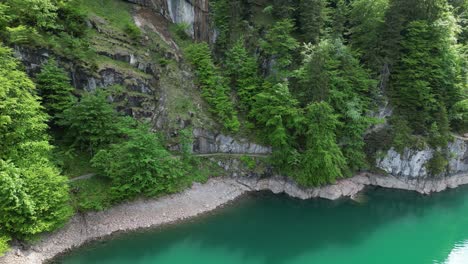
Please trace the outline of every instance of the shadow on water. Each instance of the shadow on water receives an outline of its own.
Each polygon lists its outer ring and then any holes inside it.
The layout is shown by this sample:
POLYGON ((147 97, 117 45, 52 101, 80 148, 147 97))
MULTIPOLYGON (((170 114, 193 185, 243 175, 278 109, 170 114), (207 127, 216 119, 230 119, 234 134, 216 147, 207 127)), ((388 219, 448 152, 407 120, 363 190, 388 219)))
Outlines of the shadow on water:
POLYGON ((119 235, 108 241, 92 243, 59 259, 54 263, 69 263, 63 260, 79 255, 83 263, 101 263, 115 258, 120 263, 139 263, 138 260, 146 256, 161 254, 183 240, 200 246, 203 249, 220 249, 230 252, 241 253, 245 259, 254 258, 264 259, 264 263, 283 264, 296 256, 329 246, 341 246, 350 247, 361 243, 376 230, 384 225, 390 224, 404 217, 422 218, 435 211, 455 210, 468 202, 468 186, 429 196, 423 196, 412 192, 382 189, 368 189, 365 194, 367 198, 365 203, 359 203, 346 199, 331 201, 319 199, 304 201, 290 198, 284 195, 275 195, 266 192, 254 193, 215 213, 183 223, 150 231, 119 235))

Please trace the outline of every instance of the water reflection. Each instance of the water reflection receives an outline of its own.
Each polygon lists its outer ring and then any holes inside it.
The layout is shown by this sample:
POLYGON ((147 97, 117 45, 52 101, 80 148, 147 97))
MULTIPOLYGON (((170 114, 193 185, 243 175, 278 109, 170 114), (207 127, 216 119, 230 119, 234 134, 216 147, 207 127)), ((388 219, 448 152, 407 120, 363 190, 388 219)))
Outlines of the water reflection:
POLYGON ((448 257, 443 263, 441 262, 436 262, 436 264, 464 264, 468 263, 468 240, 461 243, 455 245, 454 249, 451 252, 448 257))

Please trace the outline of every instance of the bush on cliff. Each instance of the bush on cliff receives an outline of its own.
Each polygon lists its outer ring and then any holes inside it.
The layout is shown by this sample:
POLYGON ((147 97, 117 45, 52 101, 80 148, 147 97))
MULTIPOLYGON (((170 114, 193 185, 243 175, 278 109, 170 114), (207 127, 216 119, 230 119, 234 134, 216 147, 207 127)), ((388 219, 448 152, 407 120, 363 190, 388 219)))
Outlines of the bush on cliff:
POLYGON ((93 157, 92 162, 93 166, 100 172, 111 179, 111 186, 114 199, 119 200, 134 197, 138 195, 153 196, 178 191, 183 184, 184 176, 188 174, 183 163, 178 158, 171 155, 164 147, 161 140, 158 135, 149 131, 149 127, 145 125, 139 125, 136 129, 128 130, 127 139, 101 150, 93 157))

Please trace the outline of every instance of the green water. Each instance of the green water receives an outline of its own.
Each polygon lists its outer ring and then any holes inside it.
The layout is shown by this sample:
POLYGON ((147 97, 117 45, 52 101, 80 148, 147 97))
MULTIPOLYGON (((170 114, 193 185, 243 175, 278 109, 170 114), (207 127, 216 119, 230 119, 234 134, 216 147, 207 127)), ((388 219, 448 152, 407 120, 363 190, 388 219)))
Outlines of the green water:
POLYGON ((253 194, 209 215, 186 222, 149 231, 120 235, 108 241, 96 242, 74 251, 58 260, 58 263, 74 264, 82 263, 117 264, 175 264, 190 263, 215 264, 396 264, 468 264, 468 188, 464 187, 427 197, 409 192, 379 189, 367 191, 359 203, 348 200, 333 201, 317 200, 302 201, 281 195, 276 196, 268 193, 253 194))

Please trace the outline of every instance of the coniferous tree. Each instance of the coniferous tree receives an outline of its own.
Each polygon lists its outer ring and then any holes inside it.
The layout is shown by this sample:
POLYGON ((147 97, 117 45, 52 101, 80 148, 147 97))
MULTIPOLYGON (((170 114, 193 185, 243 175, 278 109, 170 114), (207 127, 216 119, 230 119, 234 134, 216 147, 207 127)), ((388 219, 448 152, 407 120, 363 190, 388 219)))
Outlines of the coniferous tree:
POLYGON ((70 84, 70 79, 64 70, 60 68, 55 60, 50 59, 43 67, 40 73, 36 77, 36 82, 41 98, 42 104, 52 119, 56 119, 56 115, 71 107, 76 101, 72 93, 74 89, 70 84))
MULTIPOLYGON (((398 106, 398 110, 409 122, 416 133, 422 135, 426 134, 434 121, 434 116, 441 113, 441 108, 450 109, 460 99, 459 78, 459 67, 458 57, 451 41, 452 36, 450 25, 439 20, 431 23, 427 20, 412 21, 408 26, 406 34, 401 44, 402 48, 402 53, 401 58, 396 66, 395 72, 392 78, 392 88, 391 92, 394 104, 398 106)), ((444 131, 449 129, 438 127, 444 131)), ((443 126, 448 126, 445 121, 443 126)), ((444 109, 443 113, 448 113, 444 109)))
POLYGON ((253 98, 259 91, 259 78, 257 72, 257 66, 255 58, 251 56, 245 48, 243 39, 239 39, 234 45, 226 54, 225 65, 225 72, 227 76, 229 76, 231 85, 237 93, 240 103, 241 109, 248 111, 253 103, 253 98))
POLYGON ((452 126, 455 130, 456 131, 463 134, 468 132, 468 99, 464 99, 456 103, 452 109, 452 113, 451 120, 452 126))
POLYGON ((223 51, 227 48, 230 41, 230 22, 229 24, 230 18, 230 0, 215 0, 211 2, 213 10, 213 18, 218 34, 216 40, 216 45, 219 50, 223 51))
POLYGON ((223 124, 224 128, 228 130, 228 131, 237 132, 240 126, 234 106, 230 98, 230 91, 226 79, 221 76, 218 67, 214 65, 209 46, 205 43, 199 43, 197 44, 193 44, 185 50, 187 57, 195 69, 201 88, 203 97, 211 107, 210 111, 218 117, 223 124))
POLYGON ((327 19, 326 4, 326 0, 299 0, 299 15, 300 27, 299 27, 305 42, 309 42, 313 44, 317 44, 324 31, 324 26, 327 19))
POLYGON ((85 93, 80 100, 73 106, 65 110, 62 114, 58 116, 58 124, 66 128, 66 136, 72 146, 84 150, 94 153, 100 148, 116 141, 120 134, 119 127, 119 120, 121 117, 107 100, 106 94, 99 91, 92 93, 85 93))
POLYGON ((284 19, 277 22, 269 29, 264 38, 265 39, 260 40, 260 47, 271 60, 273 64, 271 73, 278 81, 289 76, 289 68, 293 60, 293 52, 299 47, 299 43, 292 35, 294 28, 294 24, 292 20, 288 19, 284 19))
POLYGON ((291 19, 296 10, 296 5, 297 1, 293 0, 272 0, 273 8, 273 15, 277 18, 281 20, 282 19, 291 19))
POLYGON ((381 53, 380 40, 382 31, 384 28, 384 18, 388 5, 388 0, 355 0, 350 3, 350 11, 349 15, 350 27, 348 34, 349 34, 349 42, 352 48, 361 54, 361 58, 368 66, 376 72, 378 72, 382 66, 383 60, 380 53, 381 53))
POLYGON ((340 123, 339 133, 337 133, 338 139, 342 147, 343 153, 349 162, 348 166, 353 171, 366 167, 363 136, 365 131, 372 124, 376 121, 368 117, 369 110, 372 109, 372 101, 375 97, 376 83, 371 77, 369 72, 361 66, 348 47, 346 47, 339 39, 331 40, 326 39, 315 45, 305 45, 303 66, 298 72, 299 82, 300 86, 297 92, 303 106, 313 102, 325 101, 331 105, 338 115, 340 123))
POLYGON ((346 160, 339 147, 336 140, 336 130, 338 123, 337 117, 333 112, 332 107, 325 102, 317 102, 309 104, 306 110, 305 116, 306 124, 306 130, 305 135, 307 136, 306 149, 302 155, 299 173, 294 176, 303 186, 315 186, 333 182, 338 178, 343 177, 343 172, 346 167, 346 160))
POLYGON ((328 17, 326 21, 326 30, 328 34, 331 38, 342 38, 346 37, 345 34, 348 30, 348 20, 349 14, 348 16, 349 11, 348 2, 345 0, 328 0, 328 6, 327 10, 328 14, 328 17))
POLYGON ((263 92, 256 95, 253 99, 252 109, 250 113, 251 118, 257 121, 257 124, 263 128, 265 132, 265 136, 268 143, 276 147, 282 147, 291 144, 293 139, 288 131, 300 128, 301 120, 302 120, 301 111, 298 107, 298 101, 291 96, 287 83, 280 83, 273 85, 266 83, 263 88, 263 92))

